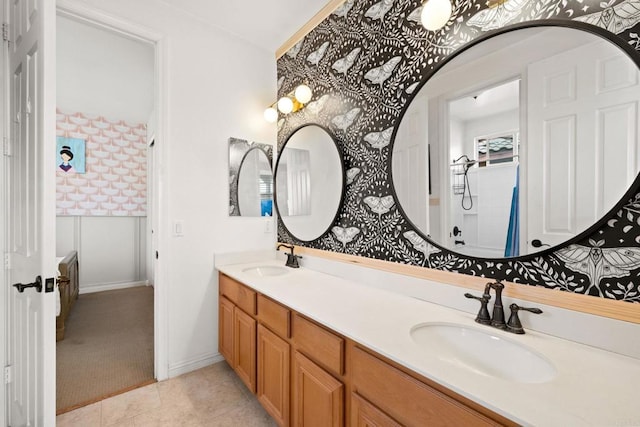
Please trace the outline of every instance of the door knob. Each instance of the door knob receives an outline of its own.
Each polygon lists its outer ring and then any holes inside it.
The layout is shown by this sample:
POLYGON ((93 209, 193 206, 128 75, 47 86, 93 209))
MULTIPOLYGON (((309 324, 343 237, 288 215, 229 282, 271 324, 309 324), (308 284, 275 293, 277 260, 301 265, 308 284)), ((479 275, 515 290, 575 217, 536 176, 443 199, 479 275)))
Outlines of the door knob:
POLYGON ((40 275, 38 275, 35 280, 35 282, 30 283, 26 284, 18 283, 12 285, 21 293, 27 288, 35 288, 37 292, 42 292, 42 279, 40 275))
POLYGON ((538 248, 544 246, 550 246, 549 244, 545 244, 540 241, 542 240, 536 239, 535 239, 531 241, 531 245, 536 248, 538 248))

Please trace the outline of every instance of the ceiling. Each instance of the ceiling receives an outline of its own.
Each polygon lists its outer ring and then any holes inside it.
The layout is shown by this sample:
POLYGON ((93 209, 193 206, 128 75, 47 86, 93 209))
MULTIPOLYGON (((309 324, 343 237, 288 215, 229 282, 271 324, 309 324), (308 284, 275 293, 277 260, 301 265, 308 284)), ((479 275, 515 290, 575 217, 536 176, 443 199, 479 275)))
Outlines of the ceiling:
POLYGON ((282 45, 328 3, 328 0, 272 0, 248 2, 231 1, 191 0, 157 0, 167 6, 186 13, 199 20, 214 26, 274 53, 282 45))

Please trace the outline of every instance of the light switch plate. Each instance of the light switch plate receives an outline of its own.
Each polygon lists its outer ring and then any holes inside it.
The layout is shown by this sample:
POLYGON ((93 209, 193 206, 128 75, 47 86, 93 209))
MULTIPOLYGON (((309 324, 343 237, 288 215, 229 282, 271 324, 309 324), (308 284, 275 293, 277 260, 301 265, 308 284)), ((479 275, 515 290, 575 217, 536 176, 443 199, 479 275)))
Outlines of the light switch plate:
POLYGON ((265 234, 274 232, 273 231, 273 217, 267 217, 264 221, 264 232, 265 234))
POLYGON ((174 236, 179 237, 185 236, 184 235, 184 222, 181 220, 178 220, 174 221, 174 236))

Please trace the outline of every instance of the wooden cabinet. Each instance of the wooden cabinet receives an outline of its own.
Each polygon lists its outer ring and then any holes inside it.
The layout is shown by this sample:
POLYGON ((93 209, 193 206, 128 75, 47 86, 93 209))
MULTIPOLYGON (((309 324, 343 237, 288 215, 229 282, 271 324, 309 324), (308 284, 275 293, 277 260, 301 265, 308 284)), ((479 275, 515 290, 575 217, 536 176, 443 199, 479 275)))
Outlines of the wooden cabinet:
POLYGON ((381 360, 377 357, 355 346, 351 352, 352 382, 352 389, 365 398, 379 409, 406 427, 437 426, 449 426, 454 427, 461 426, 476 427, 497 426, 501 424, 487 417, 461 401, 453 398, 381 360))
POLYGON ((234 305, 227 299, 221 296, 219 303, 219 350, 223 357, 232 365, 234 348, 233 339, 234 335, 233 330, 233 315, 234 305))
POLYGON ((255 393, 256 389, 256 320, 238 308, 234 306, 234 345, 233 366, 236 372, 241 379, 250 390, 255 393))
POLYGON ((293 409, 293 425, 297 427, 335 427, 342 426, 344 421, 344 385, 308 358, 298 352, 294 353, 292 405, 293 409))
POLYGON ((260 322, 265 325, 271 330, 281 337, 286 339, 290 337, 290 310, 278 303, 262 295, 258 295, 257 303, 258 309, 258 318, 260 322))
POLYGON ((219 286, 220 294, 225 296, 237 306, 241 308, 245 313, 249 313, 252 316, 256 314, 256 292, 227 276, 221 274, 219 280, 219 286))
POLYGON ((357 427, 433 426, 437 427, 516 426, 513 422, 385 357, 380 355, 226 276, 221 273, 219 303, 219 348, 221 353, 252 392, 256 394, 262 405, 280 426, 311 427, 331 427, 347 425, 357 427))
POLYGON ((350 413, 351 412, 351 427, 402 427, 402 425, 398 423, 386 414, 356 393, 352 393, 350 413))
POLYGON ((256 331, 257 323, 255 319, 240 308, 238 302, 255 314, 255 292, 225 276, 220 275, 219 318, 219 332, 218 343, 220 352, 241 379, 252 392, 256 392, 256 331))
POLYGON ((293 314, 293 339, 297 348, 303 353, 311 357, 318 363, 331 372, 338 375, 344 374, 344 352, 345 340, 332 332, 323 327, 316 324, 297 314, 293 314))
POLYGON ((289 343, 272 332, 262 325, 258 325, 257 339, 258 343, 257 378, 257 397, 265 409, 276 421, 281 426, 288 426, 290 417, 290 347, 289 343))

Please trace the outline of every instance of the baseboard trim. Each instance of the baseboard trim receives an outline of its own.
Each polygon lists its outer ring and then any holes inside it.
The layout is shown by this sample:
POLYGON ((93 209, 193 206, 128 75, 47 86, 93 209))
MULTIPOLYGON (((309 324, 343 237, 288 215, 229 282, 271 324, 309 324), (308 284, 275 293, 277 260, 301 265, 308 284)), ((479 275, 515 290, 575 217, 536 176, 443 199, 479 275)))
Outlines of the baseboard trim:
POLYGON ((141 286, 148 286, 148 281, 138 281, 136 282, 114 283, 99 284, 86 286, 84 287, 80 286, 79 294, 86 294, 105 291, 123 289, 141 286))
POLYGON ((172 378, 219 362, 224 360, 223 356, 219 353, 211 354, 190 360, 172 364, 169 365, 169 378, 172 378))

